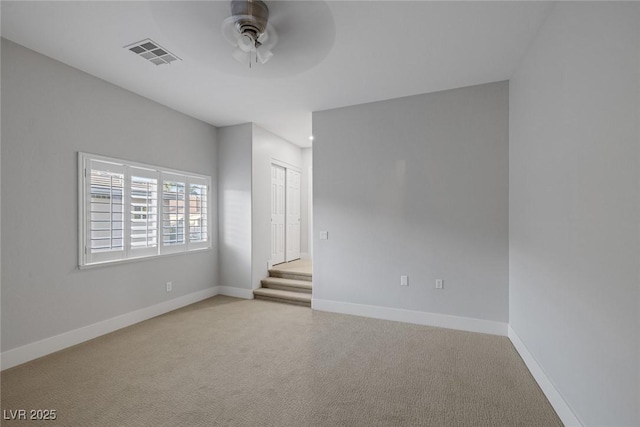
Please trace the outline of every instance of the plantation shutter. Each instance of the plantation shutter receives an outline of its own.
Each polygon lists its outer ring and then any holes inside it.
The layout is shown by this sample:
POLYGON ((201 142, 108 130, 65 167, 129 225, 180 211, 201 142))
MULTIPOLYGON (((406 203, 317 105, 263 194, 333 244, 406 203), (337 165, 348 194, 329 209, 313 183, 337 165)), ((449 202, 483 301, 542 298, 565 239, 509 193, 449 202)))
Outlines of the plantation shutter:
POLYGON ((183 175, 177 175, 169 173, 162 173, 162 225, 161 230, 162 240, 161 253, 172 253, 186 250, 186 205, 185 201, 186 185, 186 177, 183 175))
POLYGON ((211 229, 210 218, 212 200, 209 193, 211 177, 177 170, 168 170, 156 166, 79 152, 78 160, 78 259, 80 268, 119 262, 124 260, 154 257, 167 254, 210 249, 212 245, 210 233, 211 229))
POLYGON ((85 198, 89 202, 85 204, 87 221, 86 220, 85 245, 85 257, 90 262, 99 262, 125 258, 124 225, 124 165, 94 160, 88 160, 85 169, 85 198))
POLYGON ((152 255, 158 253, 158 238, 159 234, 158 225, 158 171, 134 167, 129 167, 130 180, 129 207, 129 233, 130 256, 134 257, 152 255))
POLYGON ((189 177, 188 214, 188 227, 189 249, 205 248, 209 246, 209 226, 208 222, 209 212, 209 188, 208 181, 203 178, 189 177))

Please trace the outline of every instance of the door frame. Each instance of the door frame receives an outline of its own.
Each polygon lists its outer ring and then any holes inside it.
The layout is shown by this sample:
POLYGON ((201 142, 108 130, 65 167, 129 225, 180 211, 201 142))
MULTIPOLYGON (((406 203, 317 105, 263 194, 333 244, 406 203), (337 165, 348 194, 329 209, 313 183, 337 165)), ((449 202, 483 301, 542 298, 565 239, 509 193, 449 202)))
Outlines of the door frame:
POLYGON ((286 254, 285 250, 286 240, 286 190, 286 168, 282 166, 272 163, 270 166, 270 185, 271 189, 270 194, 270 241, 271 253, 269 259, 269 266, 286 262, 286 254), (276 186, 274 189, 274 181, 276 186))
POLYGON ((302 207, 301 203, 302 187, 302 173, 292 168, 287 168, 285 174, 285 187, 286 185, 285 198, 286 209, 285 220, 286 228, 285 237, 286 241, 285 246, 285 262, 290 262, 301 258, 301 229, 302 207))

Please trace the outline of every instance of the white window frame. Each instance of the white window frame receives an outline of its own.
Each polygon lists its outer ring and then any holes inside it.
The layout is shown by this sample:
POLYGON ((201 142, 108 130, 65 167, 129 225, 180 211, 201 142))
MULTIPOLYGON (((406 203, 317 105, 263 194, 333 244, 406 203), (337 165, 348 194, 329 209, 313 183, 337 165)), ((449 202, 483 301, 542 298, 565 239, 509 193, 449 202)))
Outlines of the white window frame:
POLYGON ((78 159, 79 263, 79 268, 83 268, 157 257, 166 255, 208 250, 212 248, 211 233, 212 228, 211 219, 212 205, 210 176, 97 155, 79 152, 78 159), (116 250, 92 254, 90 241, 91 235, 91 182, 90 173, 94 164, 108 167, 109 171, 124 174, 123 195, 123 231, 124 247, 122 251, 116 250), (157 179, 157 226, 155 247, 136 248, 131 246, 131 193, 132 174, 137 177, 157 179), (164 181, 173 180, 185 183, 184 234, 184 243, 168 245, 164 245, 163 219, 164 181), (205 208, 206 240, 190 241, 190 184, 206 185, 206 203, 205 208))

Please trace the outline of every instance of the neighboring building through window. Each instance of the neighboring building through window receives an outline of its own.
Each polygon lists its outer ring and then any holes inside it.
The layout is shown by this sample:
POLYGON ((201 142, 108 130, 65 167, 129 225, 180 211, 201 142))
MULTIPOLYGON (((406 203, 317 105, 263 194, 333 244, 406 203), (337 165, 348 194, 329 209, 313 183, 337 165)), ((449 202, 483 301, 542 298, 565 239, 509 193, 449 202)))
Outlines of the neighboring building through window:
POLYGON ((210 177, 206 176, 83 153, 79 153, 80 183, 79 187, 80 235, 80 267, 130 259, 211 248, 209 232, 209 201, 210 177))

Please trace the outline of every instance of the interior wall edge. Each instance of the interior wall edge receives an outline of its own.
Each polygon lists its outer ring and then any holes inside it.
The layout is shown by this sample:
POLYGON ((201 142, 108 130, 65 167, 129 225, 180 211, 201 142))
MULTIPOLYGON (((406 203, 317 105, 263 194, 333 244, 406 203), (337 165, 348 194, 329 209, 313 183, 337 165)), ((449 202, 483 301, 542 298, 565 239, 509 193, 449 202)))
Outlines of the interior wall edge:
POLYGON ((583 426, 583 424, 571 408, 557 388, 546 374, 533 355, 529 351, 516 332, 512 328, 510 324, 508 327, 508 337, 521 357, 534 378, 560 418, 563 423, 566 427, 577 426, 583 426))
POLYGON ((245 299, 254 299, 253 289, 248 289, 239 287, 231 286, 226 286, 224 285, 219 287, 219 294, 221 295, 238 298, 245 299))

